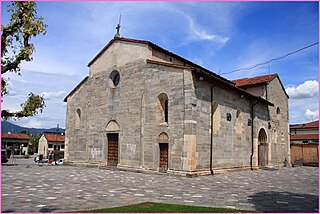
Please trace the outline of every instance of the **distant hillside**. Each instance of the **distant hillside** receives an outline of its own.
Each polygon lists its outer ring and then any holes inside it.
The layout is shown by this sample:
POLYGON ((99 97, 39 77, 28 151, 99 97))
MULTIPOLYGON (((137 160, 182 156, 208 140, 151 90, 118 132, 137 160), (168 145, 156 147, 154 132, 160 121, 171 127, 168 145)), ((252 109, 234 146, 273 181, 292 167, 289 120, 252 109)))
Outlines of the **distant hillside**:
MULTIPOLYGON (((57 132, 57 128, 44 129, 36 128, 28 128, 19 126, 11 123, 7 121, 1 121, 1 132, 4 133, 9 133, 7 132, 16 133, 21 133, 22 131, 26 131, 30 133, 31 134, 41 134, 44 132, 57 132)), ((59 128, 58 132, 65 132, 65 129, 59 128)))

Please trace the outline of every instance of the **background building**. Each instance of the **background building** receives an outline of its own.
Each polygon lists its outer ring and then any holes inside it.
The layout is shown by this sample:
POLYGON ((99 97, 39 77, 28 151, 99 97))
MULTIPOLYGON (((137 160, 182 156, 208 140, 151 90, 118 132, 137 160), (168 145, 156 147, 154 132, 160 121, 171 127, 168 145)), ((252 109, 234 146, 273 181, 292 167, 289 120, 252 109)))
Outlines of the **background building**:
POLYGON ((64 133, 43 133, 39 140, 38 149, 38 155, 43 157, 44 158, 49 158, 49 156, 53 154, 58 152, 62 154, 64 154, 65 144, 65 137, 64 133))
POLYGON ((319 161, 319 151, 318 147, 319 143, 319 120, 303 124, 290 125, 290 141, 291 159, 291 163, 294 164, 298 161, 305 165, 318 165, 319 161))
POLYGON ((18 133, 2 133, 1 136, 1 148, 2 150, 8 157, 12 155, 27 155, 28 153, 28 148, 30 137, 28 134, 18 133))

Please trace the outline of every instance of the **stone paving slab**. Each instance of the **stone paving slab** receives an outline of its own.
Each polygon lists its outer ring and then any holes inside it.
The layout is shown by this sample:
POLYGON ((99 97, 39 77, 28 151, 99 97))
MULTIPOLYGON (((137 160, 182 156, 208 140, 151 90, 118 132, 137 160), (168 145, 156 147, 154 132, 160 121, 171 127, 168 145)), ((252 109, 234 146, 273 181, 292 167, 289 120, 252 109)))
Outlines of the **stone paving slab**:
POLYGON ((209 176, 195 177, 191 178, 156 174, 148 174, 132 172, 68 166, 52 166, 46 165, 40 166, 36 164, 21 162, 14 166, 2 165, 2 212, 61 212, 113 207, 148 201, 181 204, 242 209, 263 212, 318 212, 318 168, 312 167, 283 168, 275 171, 262 170, 258 171, 243 171, 209 176))

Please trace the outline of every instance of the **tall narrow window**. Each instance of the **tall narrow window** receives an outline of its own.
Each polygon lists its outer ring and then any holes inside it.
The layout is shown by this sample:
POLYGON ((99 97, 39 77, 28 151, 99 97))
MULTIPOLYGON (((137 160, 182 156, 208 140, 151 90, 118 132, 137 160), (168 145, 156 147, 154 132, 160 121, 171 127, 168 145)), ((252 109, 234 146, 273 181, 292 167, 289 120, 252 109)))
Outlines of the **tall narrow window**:
POLYGON ((165 122, 168 123, 168 100, 165 100, 164 110, 165 118, 165 122))
POLYGON ((76 112, 75 127, 78 128, 80 127, 81 115, 81 110, 79 109, 77 109, 76 112))
POLYGON ((161 108, 160 111, 161 113, 160 122, 164 123, 162 122, 168 123, 169 113, 169 105, 168 98, 167 94, 163 93, 162 93, 158 95, 158 100, 159 98, 161 108))

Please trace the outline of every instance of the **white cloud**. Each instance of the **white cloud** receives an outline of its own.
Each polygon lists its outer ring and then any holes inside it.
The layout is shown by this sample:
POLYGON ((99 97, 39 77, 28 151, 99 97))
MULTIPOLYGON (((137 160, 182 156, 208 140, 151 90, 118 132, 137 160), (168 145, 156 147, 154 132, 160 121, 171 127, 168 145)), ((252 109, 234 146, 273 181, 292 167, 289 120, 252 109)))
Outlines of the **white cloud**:
POLYGON ((318 110, 312 111, 308 109, 307 109, 305 113, 305 117, 309 120, 313 120, 312 121, 317 119, 319 115, 318 112, 318 110))
POLYGON ((66 95, 66 92, 64 91, 59 91, 55 92, 44 92, 40 94, 44 97, 45 100, 50 100, 56 98, 60 98, 66 95))
POLYGON ((43 128, 43 126, 42 122, 36 119, 32 118, 28 120, 29 121, 22 125, 25 127, 32 128, 43 128))
POLYGON ((191 18, 192 17, 187 17, 189 22, 190 28, 191 31, 193 35, 192 34, 193 39, 198 40, 208 40, 216 42, 221 44, 225 44, 229 39, 230 38, 226 37, 216 34, 211 34, 207 32, 203 29, 202 29, 198 26, 196 24, 191 18))
POLYGON ((301 84, 296 87, 287 87, 286 90, 290 98, 295 99, 302 99, 306 98, 313 97, 318 94, 318 82, 315 80, 308 80, 301 84))

